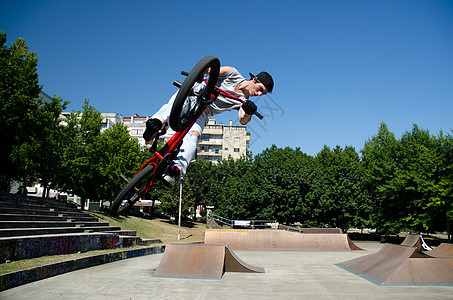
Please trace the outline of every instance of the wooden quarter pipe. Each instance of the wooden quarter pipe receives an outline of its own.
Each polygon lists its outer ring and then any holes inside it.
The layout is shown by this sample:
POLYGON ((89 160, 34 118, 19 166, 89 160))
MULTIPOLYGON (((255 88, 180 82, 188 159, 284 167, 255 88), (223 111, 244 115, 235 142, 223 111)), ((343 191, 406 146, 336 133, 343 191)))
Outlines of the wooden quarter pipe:
POLYGON ((347 234, 335 233, 305 233, 291 232, 283 230, 245 230, 223 229, 206 229, 205 234, 205 244, 227 244, 234 250, 281 251, 341 251, 362 250, 353 243, 349 238, 347 234))
MULTIPOLYGON (((431 251, 423 252, 419 250, 415 247, 395 244, 384 244, 379 252, 371 254, 340 263, 339 266, 378 285, 453 285, 453 258, 444 257, 440 258, 435 258, 430 255, 431 251)), ((443 255, 444 250, 448 251, 446 246, 438 251, 437 255, 443 255)))
POLYGON ((192 278, 203 279, 221 279, 225 272, 248 272, 263 273, 264 269, 259 267, 251 266, 240 259, 231 249, 228 245, 215 245, 193 244, 168 244, 161 261, 153 276, 154 277, 192 278))

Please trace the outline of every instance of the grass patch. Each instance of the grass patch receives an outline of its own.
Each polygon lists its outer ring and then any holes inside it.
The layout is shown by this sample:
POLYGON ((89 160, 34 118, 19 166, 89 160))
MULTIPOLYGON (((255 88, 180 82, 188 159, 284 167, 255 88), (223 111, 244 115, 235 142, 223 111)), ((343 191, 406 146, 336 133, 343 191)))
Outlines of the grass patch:
MULTIPOLYGON (((178 225, 172 221, 164 219, 147 219, 130 216, 124 216, 114 217, 106 213, 94 212, 88 212, 92 215, 96 217, 103 222, 107 222, 112 226, 117 226, 124 230, 133 230, 137 232, 137 236, 142 238, 161 239, 162 243, 150 245, 155 246, 172 243, 195 243, 204 241, 205 224, 196 222, 190 222, 184 223, 181 227, 181 239, 177 240, 178 232, 178 225)), ((111 249, 107 250, 98 250, 81 253, 77 253, 42 257, 15 261, 8 263, 0 264, 0 275, 27 269, 60 262, 70 260, 97 255, 124 251, 143 248, 151 246, 135 246, 137 247, 111 249)))
POLYGON ((0 275, 8 273, 15 272, 41 266, 48 265, 60 262, 98 255, 119 252, 136 249, 145 248, 151 246, 137 246, 133 247, 127 248, 122 248, 103 250, 97 250, 81 253, 77 253, 61 255, 38 257, 40 258, 27 259, 5 263, 0 265, 0 275))
POLYGON ((180 242, 186 243, 203 242, 204 240, 204 234, 206 226, 204 223, 192 222, 183 222, 181 229, 181 240, 177 241, 178 229, 178 224, 172 221, 165 219, 146 219, 133 216, 112 216, 106 213, 94 212, 90 212, 90 214, 96 217, 101 221, 107 222, 112 226, 116 226, 121 227, 122 230, 135 230, 140 238, 145 238, 160 239, 164 245, 165 244, 180 242))

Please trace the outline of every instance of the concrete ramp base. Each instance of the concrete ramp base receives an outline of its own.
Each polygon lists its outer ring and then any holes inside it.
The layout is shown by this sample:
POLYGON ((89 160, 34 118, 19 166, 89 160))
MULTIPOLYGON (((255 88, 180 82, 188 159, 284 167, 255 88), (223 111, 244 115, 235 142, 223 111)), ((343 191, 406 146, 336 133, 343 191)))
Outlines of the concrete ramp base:
POLYGON ((217 229, 207 229, 205 232, 205 244, 227 244, 234 250, 275 251, 341 251, 362 250, 353 243, 349 238, 347 234, 335 233, 305 233, 291 232, 283 230, 239 230, 217 229))
MULTIPOLYGON (((436 258, 429 255, 430 251, 423 252, 414 247, 392 244, 385 244, 378 253, 371 254, 347 261, 341 263, 337 265, 378 285, 453 285, 453 257, 449 257, 444 254, 445 257, 440 258, 436 258)), ((446 249, 447 247, 438 251, 438 255, 446 249)))
POLYGON ((238 257, 235 254, 228 245, 215 245, 193 244, 171 244, 167 245, 162 259, 153 277, 187 278, 200 279, 221 279, 225 272, 241 272, 264 273, 264 269, 259 267, 252 266, 244 262, 238 257))

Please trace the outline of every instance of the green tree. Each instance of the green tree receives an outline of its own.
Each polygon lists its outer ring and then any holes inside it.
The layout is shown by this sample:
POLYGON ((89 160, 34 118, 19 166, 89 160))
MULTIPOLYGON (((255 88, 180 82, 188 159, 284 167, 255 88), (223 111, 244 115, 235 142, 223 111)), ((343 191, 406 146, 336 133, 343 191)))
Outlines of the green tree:
POLYGON ((120 174, 124 174, 128 178, 132 178, 142 163, 142 158, 140 145, 137 139, 131 138, 125 125, 121 123, 117 123, 112 127, 102 132, 96 140, 95 146, 96 166, 100 176, 99 181, 100 183, 96 190, 97 192, 97 199, 109 201, 111 203, 124 186, 124 181, 120 178, 120 174))
POLYGON ((396 187, 392 182, 395 178, 395 174, 398 168, 398 158, 397 154, 398 150, 398 143, 393 133, 389 131, 386 123, 381 123, 377 135, 373 137, 366 142, 362 151, 362 161, 365 173, 364 189, 369 191, 370 200, 372 204, 371 220, 373 227, 378 229, 382 233, 399 233, 401 230, 401 224, 398 220, 404 217, 404 211, 406 210, 405 203, 397 196, 396 187))
POLYGON ((411 132, 406 132, 399 141, 398 162, 398 167, 395 173, 395 177, 390 182, 395 188, 396 194, 400 200, 405 203, 404 216, 400 221, 405 229, 419 232, 429 230, 431 226, 430 215, 426 205, 433 197, 437 197, 438 191, 438 186, 433 176, 439 164, 439 158, 435 150, 435 140, 426 130, 422 130, 415 124, 411 132))
POLYGON ((427 205, 432 213, 432 217, 435 228, 440 231, 447 230, 449 242, 452 242, 453 218, 453 136, 448 134, 444 136, 443 132, 440 132, 436 141, 436 152, 440 160, 440 165, 436 170, 434 175, 437 179, 437 183, 439 186, 439 192, 438 197, 432 198, 429 204, 427 205))
POLYGON ((68 102, 54 96, 50 102, 46 102, 41 98, 37 100, 38 106, 35 112, 35 119, 34 127, 39 128, 34 134, 29 136, 29 139, 21 144, 14 147, 11 157, 17 166, 22 169, 27 169, 30 179, 35 179, 39 180, 44 189, 42 197, 46 197, 55 172, 55 166, 61 165, 63 140, 61 121, 60 116, 62 112, 67 106, 68 102))
POLYGON ((98 168, 98 158, 97 144, 101 131, 101 122, 100 113, 90 105, 88 100, 85 101, 82 112, 73 112, 65 119, 66 125, 62 130, 64 139, 66 142, 63 148, 63 156, 62 163, 56 172, 55 183, 59 190, 78 195, 82 198, 82 208, 86 199, 99 200, 98 195, 98 189, 102 184, 102 177, 98 168))
POLYGON ((250 189, 252 188, 247 182, 246 172, 250 165, 250 161, 244 158, 236 160, 230 159, 222 160, 216 165, 215 181, 210 181, 210 183, 214 185, 211 187, 212 195, 215 200, 215 207, 214 212, 219 215, 232 219, 247 218, 250 216, 251 212, 247 208, 245 197, 248 195, 246 189, 250 189))
POLYGON ((448 230, 451 223, 450 213, 452 209, 451 183, 452 149, 451 136, 441 134, 437 137, 430 135, 429 131, 420 129, 415 123, 411 132, 405 132, 400 140, 396 140, 393 134, 389 132, 386 125, 382 123, 377 135, 368 141, 362 151, 362 158, 367 177, 366 187, 370 192, 373 203, 373 210, 372 215, 373 225, 378 228, 381 233, 397 233, 403 230, 407 230, 416 232, 440 230, 448 230))
POLYGON ((36 127, 35 114, 38 108, 37 101, 41 88, 38 84, 38 76, 36 69, 38 60, 36 54, 28 51, 29 47, 26 44, 24 40, 20 38, 8 48, 6 45, 6 32, 0 31, 0 122, 1 126, 0 135, 0 172, 0 190, 5 191, 9 191, 9 182, 11 178, 27 177, 28 173, 27 169, 18 167, 12 160, 11 154, 16 147, 20 147, 24 142, 28 141, 40 129, 36 127))
POLYGON ((449 213, 452 209, 451 180, 452 152, 453 148, 451 136, 444 136, 441 132, 437 137, 430 134, 428 130, 424 130, 414 124, 412 131, 404 133, 401 139, 400 164, 399 177, 401 185, 400 192, 400 197, 406 200, 408 207, 407 215, 403 220, 405 227, 411 230, 418 232, 424 231, 427 232, 438 230, 442 231, 449 230, 449 213))
POLYGON ((340 228, 345 232, 352 227, 359 227, 363 228, 367 223, 368 216, 367 211, 368 206, 367 199, 363 194, 362 183, 362 170, 359 156, 353 147, 346 147, 343 150, 339 145, 332 150, 326 146, 316 155, 316 160, 320 166, 322 175, 317 178, 321 180, 322 192, 320 194, 317 219, 323 223, 340 228))
POLYGON ((190 213, 190 208, 194 207, 195 200, 191 192, 191 187, 187 185, 185 180, 179 182, 170 188, 164 186, 161 182, 157 182, 153 189, 155 189, 152 194, 155 198, 160 200, 162 202, 158 207, 158 211, 164 214, 175 217, 176 220, 179 213, 180 187, 181 182, 183 186, 182 200, 182 204, 181 211, 182 217, 188 216, 190 213))
POLYGON ((309 192, 312 178, 313 158, 305 154, 299 149, 292 149, 288 147, 283 149, 278 148, 274 145, 255 157, 252 167, 255 181, 254 183, 262 199, 259 203, 261 211, 265 212, 262 216, 270 219, 274 219, 282 223, 293 223, 297 221, 303 222, 311 218, 310 206, 306 198, 309 192))
POLYGON ((193 199, 194 207, 200 205, 204 207, 209 206, 214 206, 216 202, 217 186, 216 177, 217 166, 213 163, 209 161, 197 160, 189 165, 188 171, 184 179, 184 194, 188 194, 193 199))

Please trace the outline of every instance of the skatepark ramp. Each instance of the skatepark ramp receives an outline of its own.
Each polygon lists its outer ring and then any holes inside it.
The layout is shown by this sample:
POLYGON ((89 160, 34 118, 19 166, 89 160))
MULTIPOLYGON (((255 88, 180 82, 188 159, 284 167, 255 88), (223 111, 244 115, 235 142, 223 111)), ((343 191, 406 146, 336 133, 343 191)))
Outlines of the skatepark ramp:
POLYGON ((453 258, 453 244, 442 243, 436 248, 431 251, 425 252, 425 253, 429 254, 429 256, 437 258, 453 258))
POLYGON ((347 261, 341 263, 337 265, 378 285, 453 285, 453 256, 449 256, 452 250, 449 245, 441 247, 437 250, 422 252, 415 247, 395 244, 385 244, 378 252, 347 261), (439 257, 432 256, 437 254, 439 257))
POLYGON ((283 230, 270 230, 218 229, 206 229, 205 234, 205 244, 228 244, 233 250, 284 251, 341 251, 362 250, 352 242, 347 234, 333 233, 303 233, 291 232, 283 230))
POLYGON ((167 245, 162 259, 153 276, 154 277, 186 278, 199 279, 221 279, 225 272, 239 272, 264 273, 264 269, 259 267, 252 266, 246 263, 239 258, 228 245, 215 245, 193 244, 171 244, 167 245))
POLYGON ((419 250, 429 251, 433 249, 426 244, 422 236, 421 235, 413 234, 408 234, 405 239, 401 244, 401 245, 415 247, 419 250))

